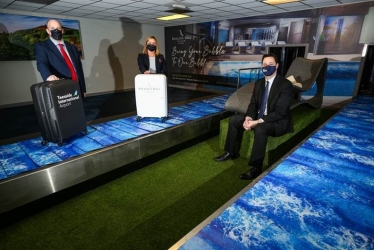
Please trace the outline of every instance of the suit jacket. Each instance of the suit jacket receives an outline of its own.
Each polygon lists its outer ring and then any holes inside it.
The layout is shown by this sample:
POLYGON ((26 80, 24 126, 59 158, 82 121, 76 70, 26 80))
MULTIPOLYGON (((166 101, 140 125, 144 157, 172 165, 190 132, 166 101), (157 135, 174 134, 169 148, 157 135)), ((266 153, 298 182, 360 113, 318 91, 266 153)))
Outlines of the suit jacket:
MULTIPOLYGON (((147 54, 140 53, 137 59, 140 72, 143 73, 148 70, 149 70, 149 64, 150 66, 149 58, 147 54)), ((163 55, 161 54, 158 55, 157 54, 155 59, 156 69, 156 73, 161 74, 159 73, 164 74, 166 75, 167 71, 166 66, 166 62, 163 55)))
MULTIPOLYGON (((266 123, 273 122, 275 126, 275 133, 277 137, 290 132, 293 132, 293 125, 290 108, 292 97, 293 99, 293 90, 292 83, 280 75, 276 75, 271 88, 268 96, 267 111, 267 115, 262 118, 266 123)), ((261 78, 255 82, 255 85, 252 97, 246 113, 246 115, 254 119, 258 119, 258 112, 260 108, 261 102, 265 88, 265 78, 261 78)))
MULTIPOLYGON (((37 68, 45 82, 50 75, 54 75, 60 78, 71 79, 71 74, 69 68, 66 63, 61 53, 55 44, 49 39, 42 42, 36 43, 34 47, 35 51, 37 64, 37 68)), ((75 68, 82 93, 86 92, 85 80, 82 66, 79 53, 77 47, 65 41, 65 45, 70 57, 73 64, 75 68)))

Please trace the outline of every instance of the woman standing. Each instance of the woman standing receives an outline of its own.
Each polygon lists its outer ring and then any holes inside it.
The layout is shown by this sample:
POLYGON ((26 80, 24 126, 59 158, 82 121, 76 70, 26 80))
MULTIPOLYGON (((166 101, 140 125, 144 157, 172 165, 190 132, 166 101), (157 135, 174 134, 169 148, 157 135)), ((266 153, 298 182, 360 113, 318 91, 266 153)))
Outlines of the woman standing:
POLYGON ((146 74, 154 74, 152 73, 161 74, 165 74, 166 76, 166 62, 163 55, 161 54, 160 53, 159 47, 158 47, 156 38, 153 36, 149 36, 146 40, 143 50, 143 52, 139 54, 137 59, 140 72, 146 74))

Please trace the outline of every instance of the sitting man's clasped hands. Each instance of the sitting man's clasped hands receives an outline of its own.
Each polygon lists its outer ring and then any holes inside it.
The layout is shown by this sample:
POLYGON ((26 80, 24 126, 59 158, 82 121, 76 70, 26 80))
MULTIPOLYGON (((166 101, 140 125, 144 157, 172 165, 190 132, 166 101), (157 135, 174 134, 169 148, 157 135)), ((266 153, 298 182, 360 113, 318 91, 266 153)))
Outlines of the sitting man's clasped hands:
POLYGON ((244 121, 243 124, 243 128, 246 130, 250 130, 256 126, 257 124, 262 123, 261 120, 262 119, 257 120, 253 120, 248 116, 246 116, 244 121))

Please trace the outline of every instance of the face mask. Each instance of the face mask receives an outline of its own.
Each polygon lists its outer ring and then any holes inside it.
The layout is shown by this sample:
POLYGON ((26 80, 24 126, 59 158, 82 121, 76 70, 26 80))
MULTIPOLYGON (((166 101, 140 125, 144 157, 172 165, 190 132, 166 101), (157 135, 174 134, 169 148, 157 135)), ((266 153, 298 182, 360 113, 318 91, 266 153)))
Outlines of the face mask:
POLYGON ((268 65, 269 66, 262 67, 262 71, 265 76, 271 76, 276 70, 276 66, 272 66, 268 65))
POLYGON ((149 44, 148 46, 147 44, 147 48, 149 51, 153 51, 152 52, 156 50, 156 46, 151 44, 149 44))
POLYGON ((50 30, 51 34, 51 37, 56 40, 58 41, 62 39, 62 30, 56 29, 52 30, 50 30))

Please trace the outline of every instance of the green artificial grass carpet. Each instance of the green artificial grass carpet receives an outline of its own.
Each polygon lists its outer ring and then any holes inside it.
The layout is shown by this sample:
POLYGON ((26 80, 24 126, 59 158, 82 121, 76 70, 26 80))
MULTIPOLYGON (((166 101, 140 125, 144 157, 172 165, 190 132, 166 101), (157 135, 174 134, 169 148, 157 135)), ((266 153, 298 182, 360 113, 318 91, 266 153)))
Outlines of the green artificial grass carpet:
MULTIPOLYGON (((219 148, 219 136, 210 139, 174 154, 162 160, 114 180, 55 206, 19 221, 0 230, 0 250, 15 249, 122 249, 168 249, 251 182, 239 180, 239 174, 247 170, 247 159, 241 157, 233 161, 218 163, 212 159, 223 152, 219 148)), ((319 125, 333 116, 337 110, 322 109, 319 125)))
POLYGON ((239 174, 247 170, 247 160, 242 158, 222 163, 215 162, 212 158, 222 153, 219 149, 218 136, 172 155, 151 165, 126 175, 46 210, 24 219, 0 230, 0 249, 147 249, 167 249, 175 243, 251 182, 243 181, 238 178, 239 174))

